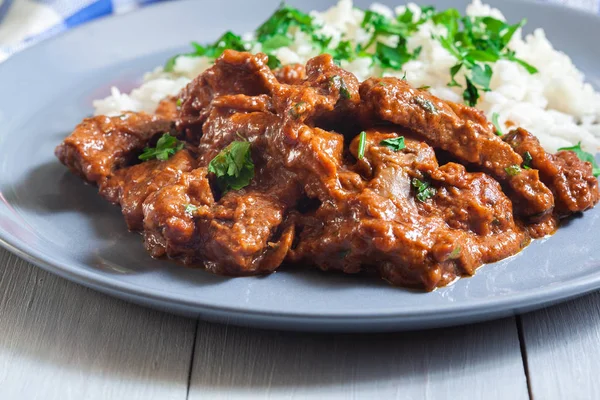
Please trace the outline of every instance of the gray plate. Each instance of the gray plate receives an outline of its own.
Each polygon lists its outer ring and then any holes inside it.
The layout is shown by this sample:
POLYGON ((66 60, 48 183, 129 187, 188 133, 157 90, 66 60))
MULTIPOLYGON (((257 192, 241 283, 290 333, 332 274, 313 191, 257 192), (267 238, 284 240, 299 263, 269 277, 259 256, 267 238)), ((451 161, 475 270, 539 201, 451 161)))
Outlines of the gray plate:
MULTIPOLYGON (((241 33, 253 29, 275 9, 279 0, 260 2, 233 1, 178 2, 149 7, 138 12, 93 23, 20 53, 0 66, 0 240, 5 247, 47 270, 84 285, 142 304, 203 318, 262 327, 305 330, 344 331, 375 331, 410 329, 457 324, 509 315, 576 296, 600 287, 600 252, 597 231, 600 227, 600 207, 572 220, 553 237, 536 242, 513 258, 483 267, 475 276, 431 293, 421 293, 391 287, 380 281, 308 270, 283 270, 268 277, 224 278, 164 261, 150 259, 138 234, 128 233, 119 210, 102 200, 94 187, 87 186, 67 171, 53 156, 53 149, 81 119, 92 112, 91 100, 107 95, 112 84, 127 90, 139 84, 142 73, 160 64, 175 52, 186 49, 189 40, 210 41, 229 28, 241 33)), ((564 8, 503 0, 500 4, 511 22, 527 16, 530 27, 543 26, 556 47, 569 53, 595 85, 599 79, 600 53, 592 51, 600 34, 600 21, 595 17, 564 8)), ((325 8, 320 0, 301 1, 301 9, 325 8)), ((446 1, 430 1, 443 9, 446 1)))

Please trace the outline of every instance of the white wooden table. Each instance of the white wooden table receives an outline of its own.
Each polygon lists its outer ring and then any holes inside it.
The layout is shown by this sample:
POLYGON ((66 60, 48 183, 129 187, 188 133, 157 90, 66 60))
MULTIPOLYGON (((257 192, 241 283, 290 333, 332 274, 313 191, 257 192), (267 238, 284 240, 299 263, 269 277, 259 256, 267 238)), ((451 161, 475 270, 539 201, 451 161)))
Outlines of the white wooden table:
POLYGON ((0 399, 144 399, 389 399, 600 399, 600 294, 595 294, 558 306, 513 318, 466 326, 427 331, 389 334, 335 335, 263 331, 208 323, 170 315, 117 300, 49 274, 4 250, 0 250, 0 399))

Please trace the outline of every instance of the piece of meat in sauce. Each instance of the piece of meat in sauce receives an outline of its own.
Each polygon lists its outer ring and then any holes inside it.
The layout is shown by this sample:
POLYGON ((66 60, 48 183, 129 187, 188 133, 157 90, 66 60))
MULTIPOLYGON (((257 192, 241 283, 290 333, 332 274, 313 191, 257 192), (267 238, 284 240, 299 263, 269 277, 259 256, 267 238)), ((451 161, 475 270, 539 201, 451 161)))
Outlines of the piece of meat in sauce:
MULTIPOLYGON (((290 254, 290 259, 297 262, 314 262, 321 270, 338 269, 350 274, 369 269, 378 271, 383 278, 396 285, 422 287, 429 290, 449 283, 461 275, 473 273, 482 263, 496 261, 518 252, 528 241, 528 236, 514 224, 511 204, 496 181, 482 173, 467 173, 462 166, 452 163, 438 168, 433 149, 420 141, 405 138, 406 149, 398 152, 381 145, 382 140, 396 137, 391 133, 367 131, 365 157, 358 161, 356 168, 368 179, 360 178, 364 183, 341 201, 332 198, 323 200, 318 210, 306 216, 296 215, 300 229, 297 244, 290 254), (432 182, 437 194, 423 202, 417 200, 411 183, 414 178, 432 182)), ((349 148, 356 156, 358 137, 349 148)))
POLYGON ((113 117, 101 116, 87 118, 78 125, 70 136, 65 139, 55 150, 56 157, 73 172, 92 184, 101 184, 117 170, 137 161, 137 156, 155 135, 171 131, 172 122, 159 117, 143 113, 128 113, 113 117))
POLYGON ((199 168, 181 176, 177 183, 165 187, 149 196, 144 203, 144 220, 146 248, 155 256, 167 255, 181 259, 188 264, 200 264, 212 272, 224 275, 251 275, 271 272, 281 265, 292 242, 294 232, 292 227, 282 227, 288 205, 276 198, 277 191, 270 192, 259 189, 255 185, 236 191, 229 191, 217 202, 212 194, 206 168, 199 168))
POLYGON ((597 178, 593 176, 591 164, 580 160, 573 151, 561 151, 555 154, 549 154, 542 147, 536 137, 524 129, 518 127, 501 138, 507 143, 519 154, 523 157, 527 151, 531 157, 530 167, 538 170, 541 180, 552 190, 555 201, 555 212, 558 217, 565 217, 571 214, 587 210, 597 204, 600 198, 597 178))
POLYGON ((388 121, 412 130, 434 147, 445 150, 464 162, 478 166, 511 189, 509 194, 519 215, 536 219, 552 213, 554 206, 554 199, 550 190, 539 178, 537 170, 524 170, 518 174, 510 174, 511 168, 522 165, 523 159, 510 146, 495 135, 493 126, 479 110, 463 105, 441 100, 426 91, 413 88, 405 81, 393 78, 370 78, 361 84, 360 90, 362 115, 368 124, 378 120, 388 121))
POLYGON ((142 163, 118 170, 99 187, 100 194, 112 203, 120 205, 129 230, 140 232, 143 228, 143 213, 142 206, 147 197, 152 193, 164 187, 176 183, 182 174, 195 168, 196 162, 188 150, 180 150, 166 161, 156 160, 150 160, 142 163))

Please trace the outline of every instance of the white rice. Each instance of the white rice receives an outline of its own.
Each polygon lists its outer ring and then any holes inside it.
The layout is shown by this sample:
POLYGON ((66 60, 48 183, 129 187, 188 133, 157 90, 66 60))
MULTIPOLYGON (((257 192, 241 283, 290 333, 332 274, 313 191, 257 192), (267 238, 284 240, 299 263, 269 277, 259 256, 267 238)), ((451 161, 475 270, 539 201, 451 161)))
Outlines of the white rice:
MULTIPOLYGON (((584 76, 574 65, 567 55, 554 49, 541 28, 523 38, 520 29, 512 38, 509 47, 516 51, 516 56, 537 67, 540 72, 532 75, 519 65, 513 62, 501 60, 492 65, 493 77, 490 86, 492 90, 482 94, 477 107, 484 111, 489 119, 495 113, 499 114, 501 124, 510 121, 529 130, 537 136, 546 150, 553 152, 562 147, 571 146, 581 141, 583 149, 593 153, 600 152, 600 95, 584 80, 584 76)), ((402 71, 382 71, 378 66, 373 66, 370 58, 358 58, 351 62, 342 61, 342 67, 352 72, 361 80, 374 76, 393 76, 402 77, 406 72, 406 79, 416 87, 428 85, 431 93, 441 98, 462 103, 462 89, 447 87, 450 77, 449 69, 456 63, 456 59, 442 47, 439 41, 432 39, 432 33, 443 34, 446 28, 426 21, 408 40, 409 51, 422 45, 422 50, 418 58, 405 64, 402 71)), ((209 67, 212 63, 207 57, 177 57, 173 72, 167 74, 161 66, 144 76, 145 83, 128 94, 121 93, 117 88, 113 88, 110 97, 94 101, 95 113, 99 115, 117 115, 124 111, 144 111, 152 113, 163 97, 176 94, 192 79, 209 67)), ((324 12, 311 12, 316 21, 322 24, 321 32, 333 37, 332 46, 336 45, 342 37, 353 42, 366 42, 371 35, 360 27, 364 12, 353 7, 352 0, 340 0, 338 4, 324 12)), ((283 64, 294 63, 303 63, 317 54, 308 37, 301 31, 295 31, 292 45, 278 49, 274 53, 283 64)), ((500 11, 475 0, 467 7, 466 14, 470 16, 491 16, 498 19, 506 20, 500 11)), ((420 16, 420 8, 416 4, 410 3, 393 10, 380 4, 372 4, 371 9, 387 16, 404 13, 406 6, 413 11, 415 20, 420 16)), ((258 43, 251 51, 256 52, 261 50, 258 43)), ((464 84, 464 76, 458 76, 457 81, 464 84)), ((251 39, 253 34, 246 34, 244 38, 251 39)), ((379 39, 389 42, 390 38, 379 39)))

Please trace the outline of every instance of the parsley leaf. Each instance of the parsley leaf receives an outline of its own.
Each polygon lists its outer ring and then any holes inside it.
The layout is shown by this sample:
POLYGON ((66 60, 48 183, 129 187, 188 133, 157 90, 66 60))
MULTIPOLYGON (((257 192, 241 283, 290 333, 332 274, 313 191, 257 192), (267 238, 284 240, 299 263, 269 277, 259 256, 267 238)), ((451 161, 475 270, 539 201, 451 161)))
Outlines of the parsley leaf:
POLYGON ((280 60, 274 55, 269 53, 268 58, 267 64, 271 69, 275 69, 281 66, 282 64, 280 60))
POLYGON ((571 151, 575 152, 579 159, 585 162, 589 162, 592 164, 593 174, 596 177, 600 176, 600 168, 593 155, 589 153, 582 150, 581 146, 581 142, 578 142, 576 146, 559 148, 558 151, 571 151))
POLYGON ((367 132, 363 131, 360 133, 358 147, 358 158, 359 160, 364 158, 364 156, 366 145, 366 133, 367 132))
POLYGON ((192 204, 186 204, 185 207, 185 213, 191 216, 198 210, 198 207, 192 204))
POLYGON ((387 139, 381 141, 380 144, 381 145, 385 146, 395 151, 399 151, 405 148, 405 140, 403 136, 399 136, 399 137, 387 139))
POLYGON ((239 190, 249 185, 254 175, 254 164, 251 157, 251 153, 250 149, 251 145, 248 141, 233 141, 211 160, 208 167, 208 171, 214 173, 217 179, 217 184, 222 191, 226 192, 230 190, 239 190))
POLYGON ((436 114, 439 112, 438 111, 434 104, 429 100, 421 96, 415 96, 414 98, 414 102, 416 103, 422 108, 426 111, 432 114, 436 114))
POLYGON ((470 72, 463 95, 465 102, 474 107, 479 97, 478 90, 489 91, 492 74, 491 66, 486 63, 494 63, 501 59, 509 60, 517 63, 524 67, 531 74, 538 72, 536 68, 515 56, 515 52, 507 47, 515 32, 525 24, 525 19, 513 26, 492 17, 461 17, 459 12, 453 8, 445 11, 434 14, 431 18, 434 24, 444 26, 447 32, 446 36, 436 37, 441 45, 459 61, 450 70, 451 79, 447 86, 460 86, 455 77, 463 66, 470 72))
POLYGON ((533 160, 531 153, 529 151, 525 151, 523 155, 523 160, 524 160, 523 164, 523 168, 526 169, 531 169, 531 163, 533 160))
POLYGON ((166 161, 169 157, 173 155, 184 147, 184 143, 179 141, 176 137, 172 136, 168 133, 164 133, 161 138, 157 142, 156 147, 152 148, 150 147, 146 147, 138 158, 143 161, 154 159, 154 158, 162 161, 166 161))
POLYGON ((245 51, 246 49, 244 44, 239 35, 236 35, 230 31, 229 31, 224 34, 212 44, 207 46, 203 46, 195 42, 190 43, 194 49, 194 52, 179 54, 168 59, 164 67, 164 72, 173 72, 176 61, 180 56, 197 57, 205 56, 214 59, 218 58, 225 50, 230 49, 241 51, 245 51))
POLYGON ((303 31, 309 33, 314 29, 312 22, 312 17, 305 13, 304 13, 297 9, 282 3, 272 16, 267 19, 256 31, 257 40, 264 43, 268 39, 280 35, 286 35, 290 27, 296 26, 303 31))
POLYGON ((347 86, 345 80, 338 75, 335 75, 330 78, 331 83, 339 90, 340 96, 345 98, 346 99, 350 99, 351 95, 347 86))
POLYGON ((417 200, 421 202, 425 202, 426 200, 435 196, 436 192, 435 188, 431 187, 430 182, 422 181, 417 178, 413 178, 412 182, 412 186, 416 189, 416 196, 417 200))
POLYGON ((484 64, 484 68, 479 64, 475 64, 471 70, 472 76, 472 82, 479 87, 485 91, 490 91, 489 87, 492 75, 492 69, 488 64, 484 64))
POLYGON ((268 53, 279 48, 288 46, 292 43, 292 39, 286 35, 278 34, 279 35, 272 36, 266 39, 262 44, 262 48, 263 52, 268 53))
POLYGON ((492 122, 495 128, 496 132, 495 132, 497 136, 502 136, 503 134, 498 118, 499 118, 499 114, 496 112, 495 111, 492 115, 492 122))
POLYGON ((421 51, 420 47, 415 49, 412 53, 408 50, 407 45, 406 37, 410 35, 416 28, 412 26, 412 17, 410 24, 407 17, 400 17, 396 20, 389 19, 383 15, 367 9, 360 27, 373 32, 372 36, 368 42, 362 48, 366 50, 376 43, 375 53, 372 56, 373 62, 384 68, 388 68, 396 70, 401 70, 403 65, 407 62, 418 57, 421 51), (398 35, 398 43, 396 47, 388 46, 381 42, 377 42, 377 37, 381 35, 398 35))
POLYGON ((350 41, 346 40, 344 41, 340 41, 337 47, 333 49, 329 50, 325 50, 325 52, 331 54, 335 62, 339 64, 341 60, 346 60, 351 61, 356 58, 356 54, 354 50, 350 41))
POLYGON ((472 107, 476 105, 479 98, 479 94, 477 89, 470 79, 465 77, 466 81, 466 86, 467 86, 464 92, 463 93, 463 98, 466 104, 467 104, 472 107))
POLYGON ((301 101, 297 103, 288 111, 289 115, 296 119, 300 118, 303 113, 306 112, 306 106, 308 105, 305 101, 301 101))
POLYGON ((522 170, 520 166, 516 164, 505 168, 505 172, 510 176, 515 176, 519 174, 522 170))
POLYGON ((453 251, 449 254, 448 259, 456 259, 460 257, 461 252, 461 248, 462 247, 458 246, 457 247, 453 249, 453 251))

